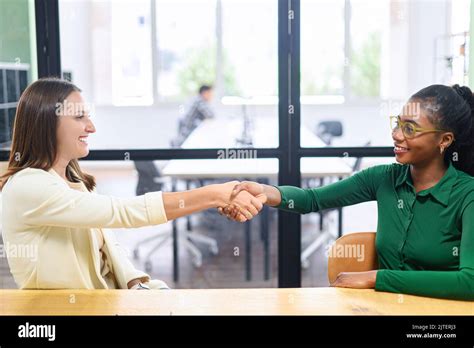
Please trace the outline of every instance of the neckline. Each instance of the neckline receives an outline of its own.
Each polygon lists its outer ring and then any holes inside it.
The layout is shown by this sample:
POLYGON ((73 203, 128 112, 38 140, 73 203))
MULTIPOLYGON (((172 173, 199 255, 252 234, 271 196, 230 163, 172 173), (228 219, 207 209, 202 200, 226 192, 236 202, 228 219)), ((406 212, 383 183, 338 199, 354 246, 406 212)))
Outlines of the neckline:
POLYGON ((71 187, 82 187, 83 182, 71 182, 68 180, 66 180, 59 175, 54 169, 55 168, 52 168, 48 171, 59 178, 71 187))

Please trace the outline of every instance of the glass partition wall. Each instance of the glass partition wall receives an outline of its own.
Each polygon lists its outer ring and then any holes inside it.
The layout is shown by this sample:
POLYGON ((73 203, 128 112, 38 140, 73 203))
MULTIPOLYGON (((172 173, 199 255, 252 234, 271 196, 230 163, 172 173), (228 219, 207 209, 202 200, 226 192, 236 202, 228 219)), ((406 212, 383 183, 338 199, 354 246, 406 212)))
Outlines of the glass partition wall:
MULTIPOLYGON (((152 190, 175 191, 231 180, 255 180, 274 185, 292 185, 309 188, 330 184, 371 166, 394 161, 388 115, 397 114, 411 94, 432 83, 469 84, 468 63, 472 56, 469 42, 471 9, 469 0, 380 0, 257 0, 139 0, 107 1, 85 0, 2 0, 0 11, 0 172, 5 170, 17 100, 27 84, 42 76, 60 76, 78 85, 90 109, 97 132, 90 137, 90 155, 81 160, 81 166, 97 178, 99 193, 122 197, 131 197, 152 190)), ((211 210, 162 225, 129 230, 117 229, 115 234, 136 266, 178 288, 273 287, 328 286, 326 249, 341 235, 361 231, 375 231, 377 219, 375 202, 301 216, 268 208, 250 223, 240 224, 226 220, 211 210)), ((4 288, 15 287, 9 274, 6 258, 2 256, 0 279, 4 288)))

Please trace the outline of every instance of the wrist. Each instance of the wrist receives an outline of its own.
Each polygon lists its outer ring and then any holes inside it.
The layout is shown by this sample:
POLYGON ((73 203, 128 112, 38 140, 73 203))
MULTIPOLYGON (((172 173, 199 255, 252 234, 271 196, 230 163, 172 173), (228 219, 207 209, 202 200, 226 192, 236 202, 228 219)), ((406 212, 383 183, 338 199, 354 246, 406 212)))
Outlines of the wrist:
POLYGON ((267 197, 267 202, 265 203, 266 205, 274 207, 280 205, 282 199, 281 194, 277 187, 268 185, 263 185, 264 189, 264 193, 267 197))
POLYGON ((225 183, 221 184, 218 184, 207 186, 211 192, 209 196, 211 197, 211 208, 216 208, 225 206, 229 204, 230 202, 233 188, 240 182, 238 181, 234 181, 225 183))
POLYGON ((371 284, 372 288, 375 288, 376 284, 378 270, 374 270, 373 272, 372 270, 371 284))

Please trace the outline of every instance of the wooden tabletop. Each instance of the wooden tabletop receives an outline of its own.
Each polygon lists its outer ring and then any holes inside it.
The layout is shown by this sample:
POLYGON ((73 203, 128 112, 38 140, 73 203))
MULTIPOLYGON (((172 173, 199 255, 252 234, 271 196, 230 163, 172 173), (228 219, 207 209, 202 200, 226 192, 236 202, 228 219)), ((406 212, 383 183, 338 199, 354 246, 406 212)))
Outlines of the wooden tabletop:
POLYGON ((0 290, 0 315, 474 315, 474 302, 445 300, 363 290, 338 288, 298 288, 296 289, 221 289, 199 290, 144 290, 140 291, 122 290, 0 290))

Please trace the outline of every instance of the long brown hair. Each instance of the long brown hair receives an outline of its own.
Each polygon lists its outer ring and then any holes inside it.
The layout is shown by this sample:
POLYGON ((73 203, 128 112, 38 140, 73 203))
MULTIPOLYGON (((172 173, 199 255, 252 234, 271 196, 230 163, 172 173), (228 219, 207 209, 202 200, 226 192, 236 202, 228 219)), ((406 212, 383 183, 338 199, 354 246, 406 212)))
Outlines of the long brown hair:
MULTIPOLYGON (((57 110, 59 103, 63 103, 72 92, 82 92, 79 88, 70 82, 56 78, 49 77, 40 79, 28 86, 21 96, 17 107, 13 130, 12 143, 7 172, 0 177, 0 190, 5 184, 9 177, 26 168, 37 168, 47 171, 51 169, 56 159, 57 153, 57 139, 56 134, 58 122, 57 110)), ((75 159, 70 161, 66 169, 66 178, 72 182, 83 182, 88 190, 92 191, 96 185, 94 177, 83 172, 80 168, 78 161, 75 159)))

